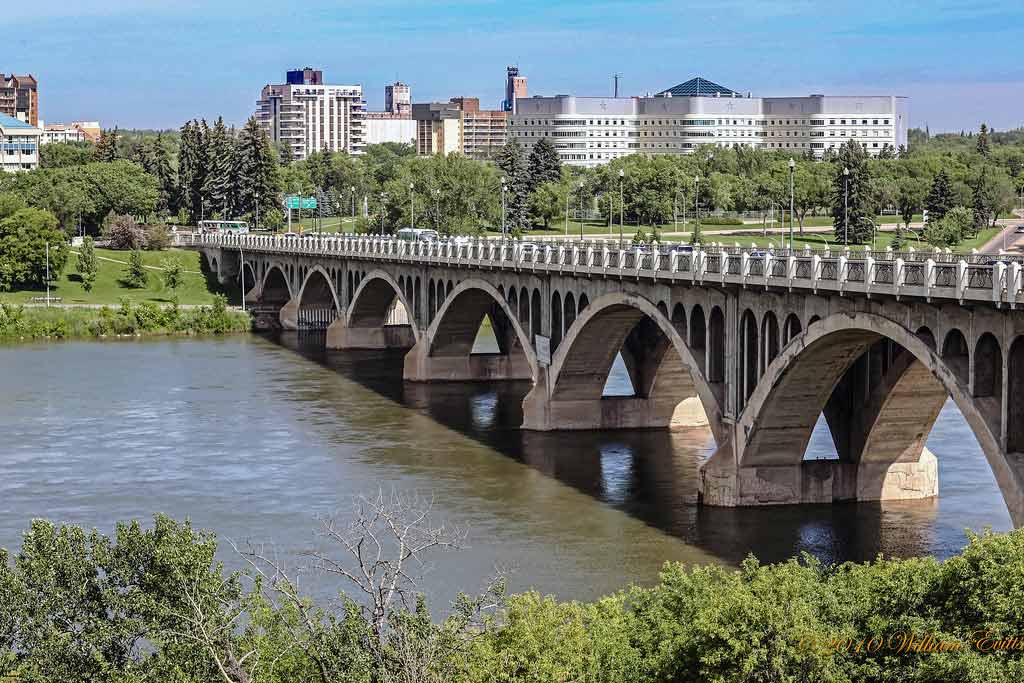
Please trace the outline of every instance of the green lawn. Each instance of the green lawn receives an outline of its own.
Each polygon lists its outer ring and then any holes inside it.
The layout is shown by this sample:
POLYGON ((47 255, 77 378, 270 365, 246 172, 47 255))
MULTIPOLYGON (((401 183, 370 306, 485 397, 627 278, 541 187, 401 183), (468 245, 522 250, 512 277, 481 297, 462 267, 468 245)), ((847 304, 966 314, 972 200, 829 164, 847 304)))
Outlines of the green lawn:
MULTIPOLYGON (((128 252, 96 248, 100 271, 91 291, 85 293, 77 267, 77 249, 73 249, 58 280, 51 284, 51 296, 62 298, 64 304, 118 304, 123 297, 136 302, 148 301, 160 304, 170 303, 175 293, 181 304, 210 304, 216 292, 231 294, 216 287, 208 287, 206 278, 201 272, 199 252, 195 251, 174 249, 156 252, 142 252, 145 265, 158 267, 163 259, 170 257, 180 259, 184 268, 183 283, 174 293, 165 288, 159 270, 148 270, 149 282, 147 288, 135 289, 125 287, 120 283, 125 274, 128 252)), ((27 303, 31 297, 45 296, 45 290, 0 292, 0 303, 27 303)), ((233 298, 237 299, 236 291, 233 298)))
MULTIPOLYGON (((323 217, 321 230, 324 232, 354 232, 355 219, 348 216, 341 216, 339 217, 323 217)), ((303 217, 302 221, 293 220, 291 229, 295 232, 300 232, 300 227, 302 232, 313 232, 317 229, 313 218, 303 217)), ((287 222, 283 228, 287 230, 287 222)))

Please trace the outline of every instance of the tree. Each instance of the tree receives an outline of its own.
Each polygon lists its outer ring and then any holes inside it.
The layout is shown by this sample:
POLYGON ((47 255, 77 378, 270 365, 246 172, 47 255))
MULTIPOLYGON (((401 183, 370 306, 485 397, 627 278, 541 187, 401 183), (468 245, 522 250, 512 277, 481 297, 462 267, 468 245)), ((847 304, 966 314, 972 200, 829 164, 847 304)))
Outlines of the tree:
POLYGON ((95 148, 95 156, 97 161, 109 163, 119 159, 118 147, 119 133, 117 126, 112 130, 101 131, 99 140, 95 148))
POLYGON ((51 281, 55 280, 63 270, 68 254, 68 246, 66 237, 58 226, 56 217, 50 212, 33 208, 26 208, 15 211, 0 221, 0 292, 23 287, 40 287, 46 284, 47 270, 51 281))
POLYGON ((39 146, 40 168, 61 168, 73 166, 80 166, 94 161, 96 157, 95 148, 92 142, 53 143, 39 146))
POLYGON ((970 231, 972 237, 986 227, 995 214, 995 206, 996 202, 992 194, 993 189, 989 181, 987 164, 983 164, 972 187, 972 209, 973 219, 970 231))
POLYGON ((906 228, 909 229, 914 215, 922 210, 926 193, 925 183, 920 179, 909 176, 903 176, 897 182, 897 206, 906 228))
POLYGON ((260 126, 255 117, 250 118, 240 132, 236 146, 234 174, 236 181, 235 197, 238 215, 250 216, 255 223, 256 206, 258 202, 261 221, 269 226, 272 220, 271 213, 279 209, 281 205, 280 184, 277 161, 270 142, 265 132, 260 126))
POLYGON ((92 288, 98 275, 98 262, 92 237, 87 236, 84 239, 78 255, 78 271, 82 279, 82 283, 83 289, 88 293, 92 288))
POLYGON ((929 217, 929 223, 924 232, 924 238, 928 243, 938 247, 949 247, 957 245, 973 231, 974 219, 971 210, 961 206, 956 206, 949 210, 941 219, 933 220, 929 217))
POLYGON ((532 216, 543 221, 545 230, 549 228, 551 221, 565 215, 568 187, 566 183, 549 181, 538 186, 531 196, 530 203, 530 212, 532 216))
POLYGON ((510 140, 499 151, 497 157, 497 165, 504 172, 506 205, 506 226, 511 233, 516 234, 529 228, 529 181, 528 170, 520 146, 514 141, 510 140))
POLYGON ((208 160, 208 172, 204 180, 203 189, 206 213, 211 216, 218 215, 224 219, 232 218, 235 198, 234 193, 235 186, 234 177, 235 164, 234 153, 234 144, 221 117, 218 118, 206 142, 206 152, 208 160))
POLYGON ((183 267, 179 259, 172 257, 167 257, 161 261, 161 275, 165 286, 174 292, 183 282, 183 267))
POLYGON ((988 159, 990 155, 989 138, 987 124, 982 123, 980 129, 976 145, 977 152, 984 158, 988 159))
POLYGON ((148 274, 144 264, 141 250, 135 249, 130 253, 123 279, 123 283, 127 287, 138 289, 148 286, 148 274))
POLYGON ((834 167, 832 194, 832 210, 834 233, 837 241, 846 244, 852 243, 863 244, 872 238, 875 230, 873 200, 871 190, 871 178, 867 160, 867 154, 862 146, 853 141, 848 141, 839 151, 834 167), (848 175, 844 174, 844 169, 848 169, 848 175))
POLYGON ((831 175, 834 171, 827 162, 812 162, 808 163, 798 163, 794 173, 794 208, 798 222, 800 235, 804 235, 804 221, 807 214, 816 208, 826 206, 830 198, 831 188, 831 175))
POLYGON ((528 161, 529 191, 533 192, 541 185, 548 182, 556 182, 560 180, 562 173, 560 156, 551 141, 546 138, 542 138, 534 144, 529 156, 528 161))
POLYGON ((160 213, 170 213, 177 205, 179 195, 176 177, 172 169, 170 153, 163 140, 162 134, 157 134, 156 138, 146 138, 134 151, 131 158, 157 180, 160 194, 156 209, 160 213))
POLYGON ((925 207, 928 211, 928 221, 941 220, 954 205, 953 191, 949 176, 944 168, 934 178, 933 182, 925 201, 925 207))

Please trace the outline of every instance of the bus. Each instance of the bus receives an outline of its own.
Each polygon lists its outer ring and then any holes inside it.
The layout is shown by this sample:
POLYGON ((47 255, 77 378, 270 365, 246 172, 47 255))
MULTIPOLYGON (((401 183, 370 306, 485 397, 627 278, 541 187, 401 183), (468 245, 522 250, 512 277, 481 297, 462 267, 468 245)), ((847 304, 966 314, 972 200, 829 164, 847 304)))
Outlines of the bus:
POLYGON ((439 234, 436 230, 428 229, 403 228, 397 231, 396 235, 396 239, 404 241, 410 241, 431 242, 439 240, 439 234))
POLYGON ((198 229, 200 233, 221 233, 244 234, 249 232, 249 226, 246 221, 228 220, 203 220, 199 222, 198 229))

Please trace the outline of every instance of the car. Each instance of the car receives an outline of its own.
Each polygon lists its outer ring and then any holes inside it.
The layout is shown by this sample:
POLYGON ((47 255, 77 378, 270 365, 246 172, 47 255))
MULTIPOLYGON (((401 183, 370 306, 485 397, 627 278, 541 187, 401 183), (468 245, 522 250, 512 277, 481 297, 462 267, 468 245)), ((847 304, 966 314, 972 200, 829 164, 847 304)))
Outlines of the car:
POLYGON ((283 237, 287 239, 290 238, 296 238, 300 235, 294 232, 287 232, 283 234, 283 237))
POLYGON ((1016 226, 1015 231, 1017 233, 1024 233, 1024 223, 1020 225, 1016 226))

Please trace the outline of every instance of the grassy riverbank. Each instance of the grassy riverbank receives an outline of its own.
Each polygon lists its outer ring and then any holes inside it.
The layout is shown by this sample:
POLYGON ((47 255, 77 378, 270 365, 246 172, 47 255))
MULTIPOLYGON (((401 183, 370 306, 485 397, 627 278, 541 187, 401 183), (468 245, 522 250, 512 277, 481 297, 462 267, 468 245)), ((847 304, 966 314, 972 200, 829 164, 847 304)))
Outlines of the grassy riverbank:
POLYGON ((39 339, 100 338, 119 336, 149 336, 234 333, 249 331, 250 321, 247 314, 229 309, 223 297, 215 297, 210 305, 183 308, 174 303, 163 307, 149 301, 137 304, 127 299, 115 307, 29 307, 0 303, 0 341, 19 341, 39 339))
MULTIPOLYGON (((162 251, 143 251, 142 256, 148 277, 146 286, 141 288, 128 287, 125 278, 130 252, 96 248, 98 274, 91 291, 85 291, 79 271, 77 249, 73 249, 62 272, 50 288, 50 295, 61 299, 64 304, 95 304, 118 305, 123 298, 136 303, 148 302, 161 305, 168 304, 175 300, 184 305, 211 305, 219 293, 237 298, 237 291, 228 292, 203 272, 199 251, 173 249, 162 251), (166 287, 162 278, 162 264, 167 258, 176 260, 183 266, 182 282, 174 291, 166 287)), ((45 297, 46 289, 0 292, 0 303, 24 304, 37 297, 45 297)))

